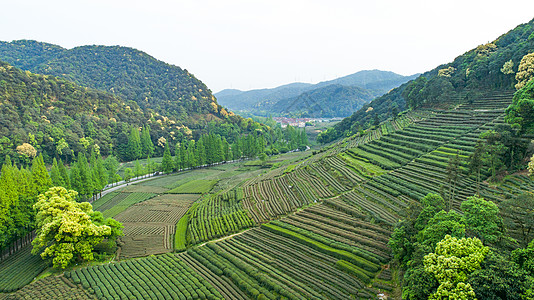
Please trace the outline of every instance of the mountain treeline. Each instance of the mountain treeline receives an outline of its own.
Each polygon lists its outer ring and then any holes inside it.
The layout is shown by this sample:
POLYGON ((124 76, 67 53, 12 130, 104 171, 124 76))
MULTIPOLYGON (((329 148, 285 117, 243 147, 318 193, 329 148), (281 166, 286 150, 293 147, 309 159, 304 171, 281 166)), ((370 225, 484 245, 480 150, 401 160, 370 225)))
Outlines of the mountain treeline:
POLYGON ((149 108, 156 112, 185 125, 197 124, 198 118, 205 119, 222 117, 220 111, 221 107, 217 104, 210 90, 204 84, 185 69, 162 62, 141 51, 132 48, 116 46, 82 46, 71 49, 65 49, 54 45, 33 41, 21 40, 9 43, 5 42, 0 42, 0 59, 13 65, 35 73, 58 76, 82 86, 90 87, 111 93, 125 100, 136 102, 141 109, 149 108))
POLYGON ((0 249, 2 249, 18 238, 23 236, 33 229, 35 218, 35 214, 33 206, 36 202, 39 194, 44 192, 53 185, 46 168, 41 154, 33 159, 31 164, 28 168, 22 167, 18 167, 12 163, 8 157, 3 164, 0 175, 0 249))
POLYGON ((393 112, 397 113, 407 109, 413 109, 421 107, 441 107, 461 103, 467 103, 483 96, 486 90, 497 90, 508 91, 521 88, 518 83, 526 84, 524 77, 530 75, 528 66, 532 64, 533 59, 527 55, 533 51, 534 47, 534 19, 529 22, 521 25, 501 36, 494 41, 477 47, 456 58, 453 62, 442 65, 397 88, 365 105, 359 110, 322 135, 320 139, 323 142, 328 142, 343 136, 347 136, 357 133, 359 128, 365 128, 373 125, 375 116, 381 121, 391 117, 393 112))
POLYGON ((260 115, 268 115, 272 114, 281 115, 287 115, 303 117, 331 118, 336 117, 345 117, 365 104, 374 98, 373 94, 371 91, 355 86, 343 86, 338 84, 334 84, 325 87, 305 92, 296 97, 281 100, 275 103, 262 102, 255 105, 258 110, 256 113, 260 115))
MULTIPOLYGON (((157 60, 145 53, 127 47, 84 46, 68 50, 51 44, 23 40, 9 43, 0 42, 0 58, 15 66, 2 62, 0 73, 0 99, 3 104, 0 110, 0 131, 3 137, 0 142, 0 159, 8 153, 15 162, 19 159, 15 148, 25 143, 43 152, 45 161, 50 164, 54 156, 69 162, 81 151, 89 152, 91 147, 105 156, 111 154, 116 155, 121 160, 136 159, 139 155, 127 153, 127 144, 133 128, 140 132, 143 127, 150 127, 149 132, 151 143, 157 146, 160 139, 178 141, 183 139, 198 140, 203 134, 215 133, 225 137, 229 142, 233 142, 240 136, 266 127, 249 119, 245 119, 228 111, 218 104, 207 87, 186 70, 157 60), (16 65, 27 70, 21 72, 16 65), (46 74, 38 75, 28 71, 46 74)), ((163 147, 156 147, 154 155, 162 156, 163 147)))
POLYGON ((242 135, 266 127, 256 122, 228 113, 226 121, 222 122, 214 119, 203 124, 202 130, 195 131, 149 109, 139 107, 135 101, 125 101, 114 95, 94 89, 80 86, 64 79, 48 75, 40 75, 18 69, 4 62, 0 62, 0 164, 8 154, 15 163, 26 164, 38 153, 43 153, 45 162, 49 164, 53 158, 63 159, 66 163, 71 162, 80 152, 89 153, 93 150, 102 156, 115 155, 121 160, 131 160, 155 155, 162 156, 164 143, 154 148, 160 139, 168 140, 197 139, 205 132, 217 133, 232 142, 242 135), (141 152, 133 151, 128 144, 137 137, 144 146, 141 152))

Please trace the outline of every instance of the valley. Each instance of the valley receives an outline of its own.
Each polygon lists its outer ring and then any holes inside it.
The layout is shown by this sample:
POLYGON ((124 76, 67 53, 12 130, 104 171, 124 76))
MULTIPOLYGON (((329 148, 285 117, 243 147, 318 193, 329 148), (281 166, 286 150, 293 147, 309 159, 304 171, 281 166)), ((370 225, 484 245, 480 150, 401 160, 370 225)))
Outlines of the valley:
POLYGON ((216 94, 187 70, 162 62, 137 49, 115 46, 83 46, 67 49, 51 44, 27 40, 0 43, 0 226, 0 299, 424 299, 534 299, 534 24, 533 20, 422 75, 406 76, 377 70, 360 72, 316 85, 297 83, 270 89, 248 91, 224 90, 216 94), (313 127, 294 117, 335 118, 333 122, 317 122, 313 127), (247 118, 238 115, 238 110, 258 116, 247 118))
MULTIPOLYGON (((67 290, 76 288, 79 296, 90 295, 99 299, 127 298, 209 298, 241 299, 266 297, 347 299, 351 298, 371 298, 382 292, 393 297, 398 294, 398 268, 390 262, 392 258, 388 243, 395 224, 403 216, 405 208, 428 193, 439 193, 441 188, 447 185, 447 160, 459 150, 463 161, 471 154, 480 133, 503 122, 504 109, 511 101, 511 93, 501 93, 479 100, 476 111, 468 103, 451 110, 417 112, 385 124, 363 136, 346 139, 313 154, 309 151, 272 158, 273 167, 266 169, 256 166, 247 167, 248 162, 232 163, 157 178, 131 185, 107 195, 93 203, 93 207, 108 216, 114 216, 125 225, 116 262, 66 271, 57 285, 67 290), (203 183, 211 181, 216 184, 203 188, 203 183), (213 243, 204 242, 230 236, 213 243), (237 235, 229 236, 249 228, 253 228, 237 235), (191 182, 193 189, 185 187, 191 182)), ((522 189, 534 190, 534 183, 524 176, 511 176, 507 185, 498 190, 484 183, 480 183, 480 195, 499 203, 506 199, 501 190, 512 196, 522 189)), ((455 209, 468 197, 474 194, 476 183, 461 165, 461 175, 452 204, 455 209)), ((42 264, 21 257, 10 259, 17 268, 42 269, 42 264)), ((32 288, 39 280, 12 295, 30 295, 41 291, 32 288)), ((6 277, 10 269, 3 265, 0 274, 6 277)), ((27 281, 19 280, 19 287, 24 286, 27 281)))

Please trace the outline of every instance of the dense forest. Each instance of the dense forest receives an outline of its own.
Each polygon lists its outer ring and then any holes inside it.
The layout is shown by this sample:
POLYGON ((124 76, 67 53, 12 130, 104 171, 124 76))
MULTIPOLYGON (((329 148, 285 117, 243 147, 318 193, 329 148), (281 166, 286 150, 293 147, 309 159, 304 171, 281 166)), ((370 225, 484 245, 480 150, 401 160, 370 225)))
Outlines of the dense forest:
MULTIPOLYGON (((209 89, 199 80, 186 70, 160 61, 139 50, 126 47, 110 46, 83 46, 70 49, 65 49, 55 45, 27 40, 9 42, 0 42, 0 59, 14 66, 33 73, 51 75, 81 87, 86 87, 106 92, 108 97, 115 97, 134 114, 144 115, 135 119, 114 119, 140 127, 146 124, 151 125, 151 137, 154 144, 161 137, 168 139, 180 139, 184 137, 196 140, 210 128, 232 141, 241 134, 251 132, 262 127, 250 120, 246 120, 219 105, 209 89), (206 126, 211 122, 212 126, 206 126)), ((111 144, 120 146, 131 129, 123 126, 114 133, 107 127, 109 136, 121 141, 113 143, 107 140, 105 145, 97 144, 101 147, 107 147, 111 144)), ((120 154, 120 159, 127 159, 120 154)), ((100 113, 96 110, 93 114, 100 113)))
POLYGON ((175 66, 167 64, 154 58, 143 52, 132 48, 113 46, 83 46, 70 49, 64 49, 54 45, 32 41, 21 40, 8 43, 4 42, 0 43, 0 59, 20 68, 36 73, 58 76, 78 84, 109 92, 127 101, 135 101, 142 109, 149 108, 158 113, 181 122, 186 125, 197 124, 193 121, 201 116, 211 114, 215 117, 221 117, 220 109, 210 91, 203 83, 187 71, 175 66))
POLYGON ((358 132, 359 128, 366 128, 374 124, 375 114, 380 121, 389 118, 407 109, 413 109, 421 107, 438 107, 442 104, 463 103, 470 102, 485 95, 487 91, 496 89, 506 91, 515 90, 516 76, 522 76, 528 68, 526 64, 532 60, 523 60, 524 56, 530 53, 534 47, 534 19, 528 23, 520 25, 492 42, 477 47, 456 58, 453 62, 445 64, 423 74, 416 79, 404 84, 367 104, 327 132, 320 138, 324 142, 328 142, 340 137, 347 136, 358 132), (522 62, 525 69, 521 69, 522 62))
POLYGON ((259 123, 228 113, 224 122, 216 120, 206 121, 201 130, 194 131, 148 108, 140 108, 135 101, 125 101, 118 97, 106 92, 84 87, 54 76, 34 74, 28 71, 24 71, 0 61, 0 134, 0 163, 9 154, 14 162, 26 164, 38 152, 43 154, 45 161, 50 164, 54 157, 69 162, 81 152, 89 152, 93 149, 103 156, 114 155, 124 161, 141 158, 141 156, 129 151, 128 145, 132 131, 137 131, 143 138, 143 143, 160 146, 149 153, 145 152, 142 157, 153 156, 161 156, 163 152, 163 140, 180 141, 184 139, 197 140, 203 134, 211 133, 223 136, 230 142, 234 142, 244 134, 253 133, 258 130, 265 132, 272 130, 259 123))

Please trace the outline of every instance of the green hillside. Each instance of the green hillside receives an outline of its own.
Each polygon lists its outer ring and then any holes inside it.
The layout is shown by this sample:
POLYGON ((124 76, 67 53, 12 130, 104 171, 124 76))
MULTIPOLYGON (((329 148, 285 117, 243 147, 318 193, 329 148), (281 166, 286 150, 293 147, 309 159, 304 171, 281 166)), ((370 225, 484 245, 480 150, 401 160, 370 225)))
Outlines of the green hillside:
MULTIPOLYGON (((209 121, 227 122, 231 114, 218 105, 210 90, 199 80, 185 69, 160 61, 141 51, 132 48, 116 46, 83 46, 70 49, 65 49, 55 45, 33 41, 21 40, 10 42, 0 42, 0 59, 22 69, 41 74, 52 75, 66 79, 79 85, 97 89, 111 93, 122 99, 126 102, 133 101, 142 109, 150 109, 154 114, 164 116, 180 127, 183 134, 189 132, 184 126, 194 131, 198 135, 209 121)), ((236 120, 230 119, 228 123, 236 123, 240 121, 236 116, 236 120)))
POLYGON ((534 49, 534 19, 528 23, 520 25, 499 37, 494 41, 471 50, 458 57, 452 62, 439 66, 434 69, 423 74, 418 78, 400 86, 387 94, 374 100, 338 124, 321 138, 324 142, 331 141, 337 138, 356 133, 359 127, 367 127, 371 125, 375 114, 382 120, 391 117, 394 109, 398 112, 419 107, 440 107, 469 102, 486 94, 488 90, 512 91, 517 82, 515 78, 518 68, 523 57, 534 49), (509 71, 504 69, 507 61, 510 67, 509 71))
MULTIPOLYGON (((16 160, 21 156, 14 149, 24 143, 32 144, 38 152, 43 152, 46 157, 61 157, 69 161, 79 152, 87 150, 84 146, 88 147, 99 146, 99 150, 102 155, 108 155, 112 153, 112 148, 122 143, 124 137, 127 144, 130 125, 142 126, 148 118, 149 112, 134 105, 130 106, 122 100, 112 94, 80 86, 66 80, 52 76, 34 74, 27 71, 23 71, 4 62, 0 62, 0 131, 1 151, 0 155, 2 162, 7 154, 16 160)), ((153 133, 157 135, 167 135, 166 131, 155 127, 153 133)))

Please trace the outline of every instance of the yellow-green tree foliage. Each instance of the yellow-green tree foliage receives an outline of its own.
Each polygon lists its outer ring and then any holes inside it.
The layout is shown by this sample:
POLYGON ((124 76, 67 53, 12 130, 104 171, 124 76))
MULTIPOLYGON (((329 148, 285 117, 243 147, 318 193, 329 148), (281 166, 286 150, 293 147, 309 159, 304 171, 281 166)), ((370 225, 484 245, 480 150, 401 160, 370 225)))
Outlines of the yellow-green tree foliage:
POLYGON ((524 56, 523 57, 518 68, 518 72, 516 74, 516 79, 518 83, 515 86, 517 90, 521 89, 523 87, 533 78, 534 72, 534 53, 531 53, 524 56))
POLYGON ((534 155, 533 155, 530 160, 529 164, 528 165, 529 176, 533 177, 534 175, 534 155))
POLYGON ((478 56, 481 57, 487 57, 491 54, 497 50, 497 46, 493 43, 486 43, 488 44, 479 45, 475 50, 478 56))
POLYGON ((16 147, 16 151, 20 154, 30 158, 34 158, 36 156, 37 152, 37 150, 31 145, 27 143, 23 143, 23 144, 16 147))
POLYGON ((480 268, 481 264, 490 248, 484 246, 480 240, 476 238, 463 238, 459 239, 448 235, 438 243, 434 253, 427 254, 424 258, 424 270, 434 275, 439 284, 437 291, 429 296, 429 299, 476 299, 476 295, 471 285, 467 283, 468 275, 480 268))
POLYGON ((456 70, 456 68, 449 66, 448 68, 444 68, 439 70, 438 72, 438 76, 443 77, 451 77, 452 75, 456 70))
POLYGON ((93 212, 91 203, 85 202, 79 203, 75 201, 78 192, 71 190, 67 190, 62 187, 52 187, 47 192, 39 195, 39 201, 33 206, 37 213, 36 217, 37 235, 33 242, 33 252, 37 253, 43 248, 45 249, 41 254, 42 259, 51 258, 54 266, 64 268, 73 262, 85 260, 89 261, 94 259, 93 252, 94 246, 99 243, 112 234, 112 227, 105 225, 97 225, 90 219, 93 212))
POLYGON ((513 68, 514 64, 512 60, 508 60, 510 61, 505 62, 502 68, 501 67, 501 72, 504 74, 512 74, 514 73, 513 68))

